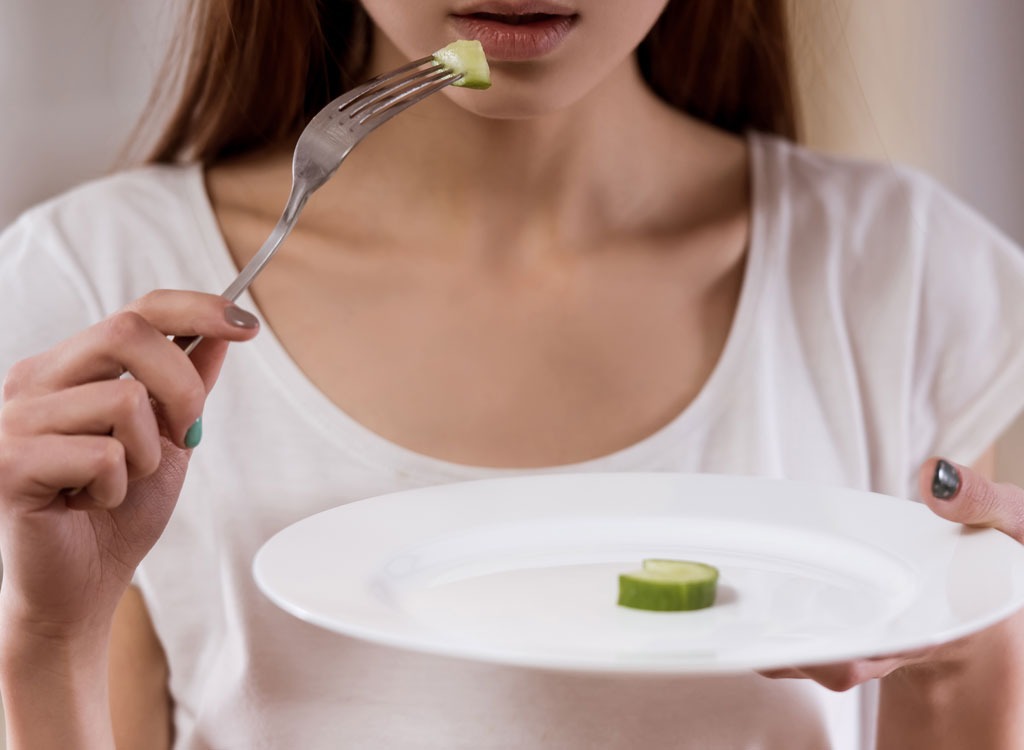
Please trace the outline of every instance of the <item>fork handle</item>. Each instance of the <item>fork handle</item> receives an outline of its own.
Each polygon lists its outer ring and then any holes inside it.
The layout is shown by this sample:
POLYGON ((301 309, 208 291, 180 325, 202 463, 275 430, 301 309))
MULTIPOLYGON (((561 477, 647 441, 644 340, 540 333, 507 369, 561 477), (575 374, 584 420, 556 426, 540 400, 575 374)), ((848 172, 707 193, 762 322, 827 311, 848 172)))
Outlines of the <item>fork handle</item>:
MULTIPOLYGON (((293 228, 311 192, 294 184, 285 210, 274 228, 257 253, 245 266, 235 279, 221 295, 224 299, 233 302, 246 290, 264 267, 293 228)), ((204 337, 197 336, 175 336, 171 340, 189 356, 204 337)))

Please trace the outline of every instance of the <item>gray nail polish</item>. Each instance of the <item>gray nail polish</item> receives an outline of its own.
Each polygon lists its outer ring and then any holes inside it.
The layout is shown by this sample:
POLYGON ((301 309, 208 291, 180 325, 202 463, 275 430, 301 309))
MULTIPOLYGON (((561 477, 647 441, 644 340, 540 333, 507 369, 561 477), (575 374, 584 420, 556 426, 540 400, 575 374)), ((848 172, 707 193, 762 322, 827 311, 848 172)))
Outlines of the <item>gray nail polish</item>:
POLYGON ((228 323, 236 327, 246 329, 253 329, 259 327, 259 321, 254 315, 235 305, 225 307, 224 316, 228 323))
POLYGON ((937 464, 934 476, 933 477, 931 489, 933 496, 938 499, 947 500, 953 499, 957 494, 961 485, 961 479, 958 469, 952 464, 940 458, 937 464))

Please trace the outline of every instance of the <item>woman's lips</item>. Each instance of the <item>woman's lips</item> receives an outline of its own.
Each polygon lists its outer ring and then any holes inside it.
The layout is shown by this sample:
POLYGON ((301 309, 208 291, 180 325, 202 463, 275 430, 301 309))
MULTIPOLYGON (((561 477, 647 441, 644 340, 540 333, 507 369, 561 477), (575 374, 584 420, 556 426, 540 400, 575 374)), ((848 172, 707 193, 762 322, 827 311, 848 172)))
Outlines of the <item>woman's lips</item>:
POLYGON ((521 61, 541 57, 555 50, 572 30, 578 17, 574 14, 534 12, 529 13, 511 12, 475 12, 454 15, 450 17, 457 33, 462 38, 475 39, 480 41, 488 58, 493 61, 521 61))

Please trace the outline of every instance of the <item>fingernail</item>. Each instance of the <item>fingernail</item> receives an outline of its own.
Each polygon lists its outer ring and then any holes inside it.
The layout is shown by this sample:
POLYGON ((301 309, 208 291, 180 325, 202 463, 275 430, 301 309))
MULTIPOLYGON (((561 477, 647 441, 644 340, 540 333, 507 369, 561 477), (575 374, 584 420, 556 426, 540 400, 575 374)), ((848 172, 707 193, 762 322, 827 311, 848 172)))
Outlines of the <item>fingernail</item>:
POLYGON ((961 484, 961 478, 958 470, 953 464, 941 458, 937 463, 936 469, 933 477, 931 489, 933 496, 938 499, 945 500, 953 499, 959 491, 961 484))
POLYGON ((253 329, 259 327, 259 321, 254 315, 243 309, 235 305, 228 305, 224 311, 224 316, 228 323, 236 327, 246 329, 253 329))
POLYGON ((191 449, 197 447, 200 443, 202 438, 203 432, 202 417, 199 417, 189 428, 185 436, 184 441, 185 447, 191 449))

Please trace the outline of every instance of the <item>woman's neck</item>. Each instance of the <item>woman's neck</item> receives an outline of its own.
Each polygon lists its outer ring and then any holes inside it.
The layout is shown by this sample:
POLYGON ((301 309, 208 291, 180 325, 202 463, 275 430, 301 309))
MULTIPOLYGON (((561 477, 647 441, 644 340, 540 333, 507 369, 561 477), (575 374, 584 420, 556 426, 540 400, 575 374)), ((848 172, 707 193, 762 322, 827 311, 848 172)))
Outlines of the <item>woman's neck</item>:
MULTIPOLYGON (((633 60, 628 60, 587 96, 554 112, 526 119, 498 119, 479 116, 459 106, 442 93, 418 104, 373 133, 353 151, 338 172, 311 200, 302 219, 306 228, 326 235, 371 237, 390 244, 416 245, 415 238, 444 238, 443 247, 453 252, 500 253, 591 248, 610 237, 667 233, 725 210, 736 210, 737 184, 745 172, 743 147, 735 140, 679 114, 657 99, 644 84, 633 60)), ((244 200, 274 213, 284 204, 290 151, 253 161, 244 200)), ((458 91, 459 96, 487 96, 487 92, 458 91)))

